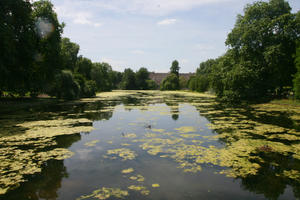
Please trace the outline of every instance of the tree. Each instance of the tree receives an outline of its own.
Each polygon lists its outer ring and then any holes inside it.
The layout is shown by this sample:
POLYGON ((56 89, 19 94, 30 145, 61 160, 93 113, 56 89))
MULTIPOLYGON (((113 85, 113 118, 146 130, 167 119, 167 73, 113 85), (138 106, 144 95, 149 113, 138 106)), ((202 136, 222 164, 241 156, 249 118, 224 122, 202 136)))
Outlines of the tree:
POLYGON ((142 67, 142 68, 139 69, 136 73, 136 84, 137 88, 143 90, 147 90, 148 88, 147 80, 149 80, 149 73, 147 69, 142 67))
POLYGON ((133 69, 128 68, 124 70, 123 76, 121 84, 121 88, 127 90, 132 90, 137 89, 136 84, 135 73, 131 70, 133 69))
POLYGON ((300 99, 300 42, 298 42, 298 47, 296 53, 295 63, 297 68, 297 74, 296 72, 295 76, 293 80, 294 86, 295 97, 298 99, 300 99))
POLYGON ((243 99, 253 99, 267 95, 280 94, 284 87, 292 85, 292 75, 297 71, 293 62, 293 56, 295 53, 295 42, 300 33, 300 24, 296 20, 296 15, 290 13, 291 9, 288 3, 283 0, 271 0, 268 2, 256 2, 251 5, 246 5, 244 16, 239 15, 234 28, 228 36, 226 43, 234 53, 231 54, 234 61, 233 71, 229 74, 229 78, 226 82, 230 89, 236 93, 243 99), (242 83, 243 87, 237 85, 242 83))
POLYGON ((189 89, 193 90, 194 91, 200 92, 204 92, 208 90, 209 84, 208 78, 204 75, 198 75, 196 76, 192 76, 189 81, 188 84, 189 89))
POLYGON ((111 66, 109 64, 105 63, 93 63, 93 65, 91 71, 91 79, 95 81, 97 86, 97 91, 111 91, 112 87, 111 81, 109 75, 109 74, 112 70, 111 66))
POLYGON ((91 80, 91 71, 93 64, 91 60, 82 56, 79 56, 77 59, 76 65, 75 72, 78 73, 82 74, 87 80, 91 80))
POLYGON ((80 48, 78 44, 71 42, 69 38, 62 38, 61 43, 61 50, 60 50, 62 61, 62 67, 63 69, 67 69, 73 72, 75 71, 76 64, 77 60, 77 56, 80 48))
POLYGON ((213 68, 217 63, 217 59, 209 59, 204 62, 201 62, 199 66, 199 68, 197 68, 196 73, 198 75, 208 75, 212 72, 213 68))
POLYGON ((150 90, 154 90, 158 89, 158 87, 157 83, 153 80, 149 79, 150 80, 146 80, 147 84, 147 88, 150 90))
POLYGON ((75 80, 73 75, 71 71, 67 70, 63 70, 55 76, 55 80, 51 86, 51 90, 50 88, 49 93, 52 96, 56 96, 57 98, 74 99, 78 98, 80 95, 80 86, 75 80))
POLYGON ((32 7, 30 2, 22 0, 1 0, 0 3, 0 74, 0 91, 4 91, 16 93, 23 95, 31 88, 31 80, 33 76, 33 59, 37 49, 36 36, 34 30, 34 21, 31 14, 32 12, 32 7))
POLYGON ((179 83, 179 68, 180 70, 179 64, 177 60, 174 60, 170 68, 170 73, 163 81, 161 85, 161 90, 178 90, 180 86, 179 83))
POLYGON ((60 73, 62 66, 62 62, 60 54, 61 46, 61 35, 63 31, 63 24, 60 24, 57 18, 57 15, 54 10, 51 2, 47 0, 41 0, 33 3, 33 10, 32 15, 35 21, 35 30, 37 35, 39 36, 37 41, 38 43, 38 48, 36 52, 35 60, 36 60, 33 78, 32 83, 36 89, 45 92, 49 86, 54 80, 56 74, 60 73))
POLYGON ((178 76, 175 75, 177 74, 171 73, 170 75, 165 78, 162 82, 161 86, 161 90, 178 90, 179 88, 179 83, 178 76))
POLYGON ((122 73, 120 72, 115 71, 111 71, 109 74, 110 79, 112 84, 112 89, 115 89, 120 88, 120 84, 122 80, 122 73))
POLYGON ((178 76, 179 76, 179 68, 180 70, 179 64, 177 60, 174 60, 172 63, 170 70, 170 73, 172 73, 178 76))
POLYGON ((86 80, 86 79, 82 74, 76 73, 72 76, 74 76, 74 80, 77 82, 80 87, 79 97, 90 97, 95 96, 97 90, 97 86, 95 81, 91 80, 86 80))
POLYGON ((186 89, 188 86, 188 81, 184 76, 180 76, 179 79, 179 88, 182 89, 186 89))

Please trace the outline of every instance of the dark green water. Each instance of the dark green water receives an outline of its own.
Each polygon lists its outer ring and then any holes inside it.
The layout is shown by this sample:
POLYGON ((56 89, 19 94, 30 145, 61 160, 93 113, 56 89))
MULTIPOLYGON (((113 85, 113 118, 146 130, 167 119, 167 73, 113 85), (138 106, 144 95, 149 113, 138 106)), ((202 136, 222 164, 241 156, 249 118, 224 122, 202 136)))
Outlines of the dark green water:
MULTIPOLYGON (((178 95, 167 95, 163 97, 151 98, 146 94, 139 94, 135 96, 125 97, 112 101, 103 101, 87 103, 56 105, 36 108, 30 112, 26 111, 18 111, 13 114, 24 115, 24 121, 31 119, 38 113, 44 120, 55 114, 66 118, 77 117, 84 117, 92 120, 94 129, 90 132, 55 137, 58 147, 66 148, 75 153, 72 157, 62 160, 49 160, 43 165, 42 172, 26 176, 26 181, 17 188, 0 197, 0 199, 10 200, 45 199, 69 200, 78 198, 84 195, 92 194, 94 190, 104 188, 117 188, 128 191, 128 195, 124 199, 186 200, 212 199, 296 199, 300 197, 300 185, 297 180, 277 175, 287 169, 300 170, 299 160, 292 158, 290 154, 284 155, 266 151, 256 152, 254 160, 261 166, 256 174, 233 178, 219 172, 230 169, 230 167, 213 163, 197 163, 191 152, 195 144, 205 148, 211 146, 222 149, 232 142, 229 138, 211 139, 223 131, 209 129, 209 125, 213 120, 215 115, 203 115, 207 110, 218 109, 224 109, 209 105, 195 104, 212 102, 211 98, 201 97, 185 97, 178 95), (118 155, 108 154, 108 150, 116 149, 128 149, 135 154, 135 158, 126 160, 118 155), (143 144, 147 143, 162 148, 155 155, 148 152, 149 148, 143 150, 143 144), (128 189, 130 185, 143 186, 149 192, 148 196, 140 193, 142 192, 128 189), (183 161, 194 166, 200 166, 201 170, 194 172, 185 172, 192 167, 179 167, 183 161), (131 180, 129 177, 139 175, 144 176, 144 181, 131 180), (180 161, 171 155, 182 152, 183 157, 180 161), (126 174, 122 174, 123 169, 134 168, 133 172, 126 174), (98 140, 93 146, 86 146, 87 142, 98 140), (177 129, 181 127, 190 127, 189 131, 177 129), (159 184, 160 187, 152 187, 152 184, 159 184), (187 147, 189 152, 183 152, 187 147), (166 140, 171 143, 165 144, 166 140), (261 160, 257 161, 258 156, 261 160)), ((294 128, 293 122, 283 124, 289 128, 294 128)), ((244 110, 242 115, 251 118, 249 112, 244 110)), ((255 119, 261 121, 270 119, 267 116, 255 119)), ((273 123, 277 125, 284 119, 283 117, 273 123)), ((107 199, 119 199, 114 196, 107 199)), ((7 119, 3 114, 2 120, 7 119)), ((92 197, 86 199, 98 199, 92 197)), ((249 133, 254 138, 259 136, 253 136, 249 133)))

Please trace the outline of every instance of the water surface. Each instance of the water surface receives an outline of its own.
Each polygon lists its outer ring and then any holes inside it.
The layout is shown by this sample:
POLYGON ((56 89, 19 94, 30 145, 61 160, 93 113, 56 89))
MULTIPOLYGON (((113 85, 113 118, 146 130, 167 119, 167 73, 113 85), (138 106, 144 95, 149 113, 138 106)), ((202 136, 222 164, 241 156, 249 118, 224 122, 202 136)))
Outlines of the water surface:
POLYGON ((240 108, 229 108, 216 103, 214 97, 181 92, 146 92, 136 91, 114 97, 97 98, 84 101, 63 103, 16 111, 1 116, 2 136, 0 143, 0 150, 4 155, 0 160, 10 163, 0 165, 1 172, 7 179, 1 178, 0 186, 8 191, 0 198, 9 200, 20 199, 166 199, 174 200, 193 199, 296 199, 300 197, 300 157, 299 110, 293 108, 289 110, 267 104, 240 108), (32 165, 33 171, 28 170, 27 167, 32 165), (27 157, 21 156, 30 151, 27 157), (20 173, 23 178, 16 178, 20 173), (43 152, 52 156, 44 156, 43 152))

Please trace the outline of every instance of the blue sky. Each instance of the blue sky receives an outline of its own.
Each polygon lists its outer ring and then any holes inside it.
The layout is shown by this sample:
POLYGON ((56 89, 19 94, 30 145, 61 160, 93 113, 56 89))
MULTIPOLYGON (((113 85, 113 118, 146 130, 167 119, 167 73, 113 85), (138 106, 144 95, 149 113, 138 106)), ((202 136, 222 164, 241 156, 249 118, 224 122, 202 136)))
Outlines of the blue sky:
MULTIPOLYGON (((255 1, 251 0, 52 0, 60 21, 66 23, 63 36, 68 37, 74 42, 80 45, 80 54, 90 59, 95 62, 107 62, 112 65, 114 70, 121 71, 129 67, 137 71, 140 67, 146 67, 149 71, 162 72, 168 72, 172 61, 178 59, 181 68, 179 72, 194 72, 201 62, 211 58, 215 58, 221 55, 226 51, 226 47, 224 43, 227 35, 233 27, 236 19, 236 14, 242 14, 244 6, 255 1)), ((300 0, 289 0, 290 5, 294 13, 300 10, 300 0)))

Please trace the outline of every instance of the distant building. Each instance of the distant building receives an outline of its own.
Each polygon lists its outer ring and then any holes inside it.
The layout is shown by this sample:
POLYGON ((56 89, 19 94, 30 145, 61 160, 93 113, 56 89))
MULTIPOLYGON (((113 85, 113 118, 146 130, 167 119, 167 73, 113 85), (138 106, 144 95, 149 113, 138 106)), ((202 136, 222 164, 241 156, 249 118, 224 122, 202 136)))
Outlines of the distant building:
MULTIPOLYGON (((151 80, 154 80, 159 86, 160 84, 163 80, 165 78, 170 74, 168 73, 160 73, 150 72, 150 76, 149 76, 151 80)), ((180 77, 184 77, 187 80, 189 80, 190 77, 196 74, 194 73, 180 73, 179 75, 180 77)))

